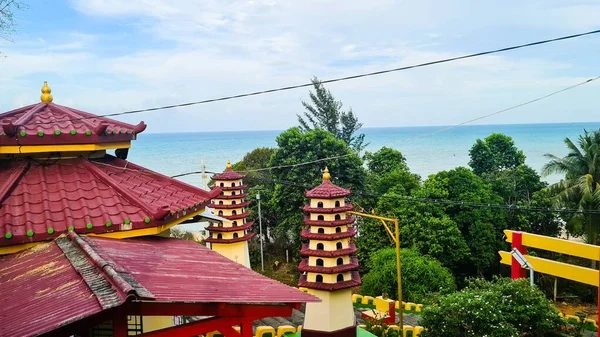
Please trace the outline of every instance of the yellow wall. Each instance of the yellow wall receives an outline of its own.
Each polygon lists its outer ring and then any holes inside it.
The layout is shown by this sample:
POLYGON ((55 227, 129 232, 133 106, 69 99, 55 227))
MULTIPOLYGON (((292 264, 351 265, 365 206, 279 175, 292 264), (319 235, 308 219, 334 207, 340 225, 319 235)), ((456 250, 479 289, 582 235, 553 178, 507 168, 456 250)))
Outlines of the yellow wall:
POLYGON ((233 215, 233 211, 235 210, 237 215, 244 213, 245 209, 240 207, 241 208, 229 209, 215 209, 213 212, 213 214, 220 216, 229 216, 233 215))
POLYGON ((241 264, 250 269, 250 260, 249 255, 248 244, 247 240, 242 242, 224 244, 214 243, 211 244, 211 249, 228 258, 233 261, 241 264))
POLYGON ((243 230, 242 231, 228 232, 211 232, 212 236, 211 237, 216 239, 218 236, 218 234, 221 234, 223 236, 220 238, 225 239, 233 239, 234 237, 234 235, 232 234, 237 233, 238 235, 238 237, 243 237, 245 234, 243 230))
MULTIPOLYGON (((338 283, 337 278, 337 274, 321 274, 309 272, 307 274, 307 281, 310 282, 316 282, 316 276, 318 275, 322 275, 323 277, 323 283, 330 283, 328 284, 338 283)), ((350 281, 351 279, 351 274, 350 272, 341 273, 344 275, 344 281, 350 281)))
POLYGON ((318 203, 321 202, 323 203, 323 208, 335 208, 335 202, 338 201, 340 202, 340 207, 344 206, 345 204, 345 199, 343 198, 339 198, 337 199, 333 199, 329 200, 325 199, 311 199, 310 201, 310 205, 313 209, 318 207, 318 203))
POLYGON ((323 301, 319 303, 307 303, 303 328, 304 329, 330 332, 353 326, 355 321, 354 310, 352 303, 352 299, 351 289, 345 289, 333 292, 324 291, 309 289, 309 293, 320 298, 323 301))
POLYGON ((173 316, 143 316, 142 318, 143 332, 145 333, 166 328, 173 326, 173 316))
POLYGON ((232 187, 232 183, 236 184, 233 186, 239 186, 243 184, 242 180, 240 179, 238 180, 229 181, 219 180, 215 180, 215 186, 216 186, 220 187, 222 183, 224 187, 232 187))
POLYGON ((337 250, 336 245, 339 242, 343 243, 342 244, 342 249, 345 249, 349 247, 349 244, 350 240, 348 239, 343 239, 339 240, 332 241, 310 240, 309 243, 309 248, 315 250, 317 249, 317 244, 321 242, 324 246, 324 250, 327 251, 333 251, 337 250))
MULTIPOLYGON (((317 262, 316 264, 317 259, 322 259, 324 263, 323 264, 324 267, 332 267, 337 266, 337 261, 338 257, 334 258, 317 257, 309 256, 308 261, 309 266, 317 266, 317 262)), ((350 257, 348 256, 343 256, 341 257, 343 260, 345 265, 350 263, 350 257)))
POLYGON ((234 204, 233 201, 235 201, 235 204, 239 204, 243 202, 243 199, 226 199, 220 200, 217 198, 219 197, 215 198, 215 204, 229 205, 233 205, 234 204))
MULTIPOLYGON (((310 226, 310 232, 313 233, 318 233, 320 228, 322 228, 323 229, 325 234, 335 234, 336 232, 336 227, 324 227, 314 226, 310 226)), ((348 227, 345 225, 341 225, 343 226, 338 226, 341 230, 342 233, 344 233, 348 231, 348 227)))

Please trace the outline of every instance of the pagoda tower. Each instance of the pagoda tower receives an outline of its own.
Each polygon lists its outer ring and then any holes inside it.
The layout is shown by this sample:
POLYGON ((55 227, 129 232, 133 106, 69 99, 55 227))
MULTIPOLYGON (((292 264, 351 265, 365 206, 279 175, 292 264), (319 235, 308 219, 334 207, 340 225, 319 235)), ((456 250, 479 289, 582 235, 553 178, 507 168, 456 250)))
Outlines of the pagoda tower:
POLYGON ((231 163, 228 161, 226 169, 223 173, 213 176, 214 185, 210 188, 218 188, 222 190, 221 194, 213 199, 213 203, 208 206, 214 209, 214 214, 227 220, 220 223, 213 223, 206 228, 210 234, 205 241, 211 244, 211 249, 230 259, 247 267, 250 268, 250 263, 248 242, 255 234, 248 231, 254 222, 245 220, 251 214, 246 208, 250 203, 243 200, 249 195, 243 191, 248 186, 243 184, 242 180, 245 176, 232 170, 231 163))
POLYGON ((360 276, 358 272, 358 259, 352 255, 357 251, 352 239, 356 235, 353 227, 354 219, 348 212, 352 210, 352 205, 345 200, 352 192, 331 183, 329 171, 325 168, 322 184, 304 194, 310 200, 310 204, 305 206, 303 210, 309 215, 304 218, 304 223, 307 227, 301 231, 301 237, 308 240, 308 244, 303 244, 300 254, 304 257, 297 269, 303 273, 300 278, 299 286, 308 289, 309 293, 320 298, 323 302, 317 303, 307 303, 302 337, 330 336, 356 336, 356 330, 355 314, 353 309, 351 288, 361 284, 360 276))

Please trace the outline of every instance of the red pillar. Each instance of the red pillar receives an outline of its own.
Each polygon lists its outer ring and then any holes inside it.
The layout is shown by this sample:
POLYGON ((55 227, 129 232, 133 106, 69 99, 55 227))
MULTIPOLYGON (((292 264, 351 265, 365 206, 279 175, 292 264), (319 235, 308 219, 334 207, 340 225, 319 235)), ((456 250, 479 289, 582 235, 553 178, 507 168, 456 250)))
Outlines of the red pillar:
POLYGON ((113 323, 113 337, 128 337, 128 326, 127 315, 126 315, 121 311, 117 311, 114 316, 112 321, 113 323))
MULTIPOLYGON (((511 277, 513 280, 521 278, 527 278, 527 271, 523 268, 521 266, 514 258, 512 258, 511 273, 511 277)), ((516 249, 524 255, 528 254, 527 253, 527 248, 522 245, 522 232, 513 232, 512 237, 512 248, 518 248, 516 249)))
POLYGON ((248 323, 243 323, 240 325, 241 329, 241 333, 242 337, 253 337, 253 327, 252 322, 246 322, 248 323))

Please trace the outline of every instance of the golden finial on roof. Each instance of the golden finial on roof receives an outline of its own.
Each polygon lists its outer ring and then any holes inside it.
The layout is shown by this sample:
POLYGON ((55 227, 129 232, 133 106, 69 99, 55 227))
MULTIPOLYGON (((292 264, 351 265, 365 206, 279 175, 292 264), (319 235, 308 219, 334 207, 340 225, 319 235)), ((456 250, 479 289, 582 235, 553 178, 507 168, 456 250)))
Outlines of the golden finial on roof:
POLYGON ((324 169, 323 180, 328 180, 326 181, 330 180, 331 176, 330 176, 328 168, 327 167, 324 169))
POLYGON ((232 166, 230 160, 228 160, 226 168, 228 170, 232 169, 232 166))
POLYGON ((48 86, 47 81, 44 81, 44 84, 41 90, 42 93, 41 98, 41 102, 48 103, 52 102, 53 101, 53 97, 51 94, 51 88, 48 86))

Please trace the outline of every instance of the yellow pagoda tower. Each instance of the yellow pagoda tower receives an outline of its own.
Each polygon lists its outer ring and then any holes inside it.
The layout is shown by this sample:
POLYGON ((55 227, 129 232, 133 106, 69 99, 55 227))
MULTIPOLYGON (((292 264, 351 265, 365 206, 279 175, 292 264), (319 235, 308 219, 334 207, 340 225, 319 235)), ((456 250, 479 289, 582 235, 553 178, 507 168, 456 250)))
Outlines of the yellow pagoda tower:
POLYGON ((247 267, 250 268, 250 262, 248 244, 248 240, 254 236, 254 233, 249 232, 249 228, 253 225, 254 221, 245 221, 250 214, 246 208, 250 203, 243 200, 249 195, 243 191, 248 186, 243 184, 243 179, 245 175, 240 174, 232 170, 231 163, 228 161, 226 169, 223 173, 213 176, 214 185, 210 188, 218 187, 222 190, 221 194, 213 199, 213 202, 208 206, 214 209, 213 214, 228 220, 218 223, 213 223, 206 228, 209 232, 209 236, 205 241, 211 245, 211 249, 230 259, 247 267))
POLYGON ((354 219, 347 212, 352 210, 352 205, 345 200, 352 192, 331 183, 329 171, 325 168, 322 184, 304 194, 310 200, 310 204, 305 206, 303 210, 309 215, 304 218, 304 224, 308 226, 301 233, 301 237, 309 241, 302 246, 300 253, 304 257, 297 269, 302 273, 298 286, 307 288, 309 293, 320 298, 323 302, 317 303, 307 303, 305 314, 304 327, 302 333, 302 337, 333 336, 356 336, 355 314, 353 309, 351 288, 361 284, 357 258, 352 256, 357 251, 352 239, 356 233, 353 227, 354 219))

